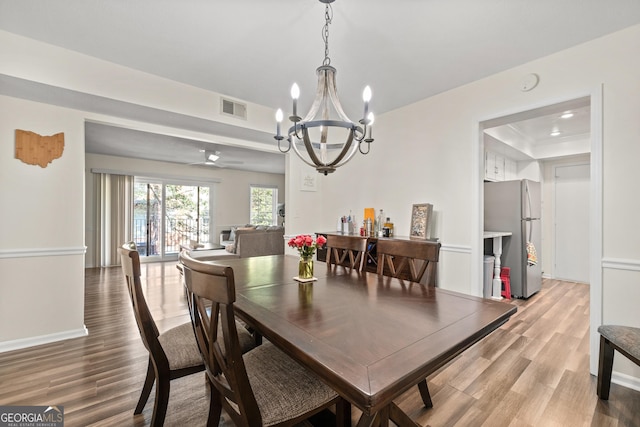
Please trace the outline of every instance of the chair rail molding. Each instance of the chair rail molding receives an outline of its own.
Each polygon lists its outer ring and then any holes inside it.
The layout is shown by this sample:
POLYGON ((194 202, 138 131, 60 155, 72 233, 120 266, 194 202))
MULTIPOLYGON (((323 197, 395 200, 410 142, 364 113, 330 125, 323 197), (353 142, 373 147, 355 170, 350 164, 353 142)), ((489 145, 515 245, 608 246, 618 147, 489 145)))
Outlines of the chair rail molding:
POLYGON ((632 271, 640 271, 640 260, 627 259, 615 258, 602 258, 602 268, 603 268, 632 271))
POLYGON ((0 250, 0 259, 17 258, 40 257, 58 256, 81 255, 85 255, 87 248, 86 246, 78 246, 76 247, 48 248, 31 248, 9 249, 0 250))
POLYGON ((442 251, 448 252, 463 253, 471 254, 472 252, 472 247, 468 245, 459 245, 445 244, 443 243, 440 249, 442 251))

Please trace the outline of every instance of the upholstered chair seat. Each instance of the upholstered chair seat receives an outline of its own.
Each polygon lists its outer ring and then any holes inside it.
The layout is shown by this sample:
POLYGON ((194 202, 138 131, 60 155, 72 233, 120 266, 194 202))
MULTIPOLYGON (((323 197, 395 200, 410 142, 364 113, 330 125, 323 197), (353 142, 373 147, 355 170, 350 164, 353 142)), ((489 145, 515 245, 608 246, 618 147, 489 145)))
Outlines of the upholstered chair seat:
MULTIPOLYGON (((158 339, 167 357, 169 364, 171 370, 179 369, 203 365, 202 357, 195 341, 192 323, 188 322, 160 334, 158 339)), ((244 353, 250 350, 256 346, 255 338, 240 322, 236 322, 241 350, 244 353)), ((218 331, 221 333, 221 326, 218 331)), ((223 341, 220 346, 224 346, 223 341)))
POLYGON ((303 416, 314 408, 328 406, 337 396, 333 390, 320 381, 316 377, 270 343, 266 342, 243 356, 246 371, 259 408, 264 426, 274 425, 303 416))
POLYGON ((193 329, 191 323, 189 322, 168 330, 157 337, 167 357, 169 364, 171 370, 190 367, 194 366, 203 365, 202 358, 193 335, 193 329))

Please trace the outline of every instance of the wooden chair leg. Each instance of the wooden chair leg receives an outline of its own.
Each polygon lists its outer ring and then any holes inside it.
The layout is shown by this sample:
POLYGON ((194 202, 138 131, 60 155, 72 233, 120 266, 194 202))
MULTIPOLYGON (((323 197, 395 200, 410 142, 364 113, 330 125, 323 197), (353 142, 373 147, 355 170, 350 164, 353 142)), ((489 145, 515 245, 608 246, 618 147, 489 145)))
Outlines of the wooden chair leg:
POLYGON ((155 380, 155 375, 151 359, 149 359, 147 373, 144 385, 143 386, 139 400, 133 414, 140 414, 147 402, 152 388, 155 380))
POLYGON ((609 396, 611 381, 614 353, 614 349, 609 341, 601 335, 600 340, 599 366, 598 370, 597 393, 598 397, 603 400, 608 400, 609 396))
POLYGON ((165 419, 167 410, 170 391, 170 380, 168 379, 163 380, 159 379, 156 382, 156 391, 153 415, 152 414, 151 426, 156 427, 162 427, 165 419))
POLYGON ((210 404, 208 418, 207 423, 207 427, 217 427, 219 424, 221 416, 222 406, 221 400, 222 396, 211 382, 207 376, 207 381, 210 394, 210 404))
POLYGON ((350 402, 346 401, 347 400, 341 398, 336 405, 336 427, 347 427, 351 426, 351 406, 350 402))
POLYGON ((250 326, 246 326, 246 328, 252 336, 253 338, 254 343, 256 347, 262 344, 262 340, 263 338, 261 334, 252 327, 250 326))
POLYGON ((426 379, 417 384, 418 385, 419 391, 424 404, 425 408, 432 408, 433 404, 430 395, 426 379))

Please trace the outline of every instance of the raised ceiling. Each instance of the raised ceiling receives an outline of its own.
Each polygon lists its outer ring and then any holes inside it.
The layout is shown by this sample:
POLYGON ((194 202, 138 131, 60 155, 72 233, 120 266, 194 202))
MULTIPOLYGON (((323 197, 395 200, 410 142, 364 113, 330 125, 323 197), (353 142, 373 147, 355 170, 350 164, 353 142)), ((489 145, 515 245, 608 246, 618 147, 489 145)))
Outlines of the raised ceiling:
MULTIPOLYGON (((302 93, 300 104, 302 111, 309 105, 315 89, 315 70, 322 62, 324 47, 320 36, 324 18, 324 5, 316 0, 193 0, 171 1, 143 0, 0 0, 0 29, 233 97, 274 108, 289 106, 289 87, 294 81, 300 85, 302 93)), ((636 0, 618 0, 613 4, 599 0, 514 1, 494 0, 393 0, 336 0, 333 4, 334 17, 330 30, 330 57, 336 69, 339 93, 348 115, 355 119, 361 114, 361 91, 367 83, 373 88, 372 110, 379 114, 624 28, 640 22, 640 3, 636 0)), ((253 134, 246 138, 252 141, 273 144, 266 134, 253 134)), ((3 90, 0 84, 0 93, 13 90, 13 96, 38 97, 30 93, 17 94, 15 88, 3 90)))
POLYGON ((485 138, 485 148, 491 151, 500 152, 515 160, 546 159, 590 152, 591 122, 591 107, 589 97, 584 97, 530 110, 503 117, 483 123, 484 132, 492 138, 485 138))

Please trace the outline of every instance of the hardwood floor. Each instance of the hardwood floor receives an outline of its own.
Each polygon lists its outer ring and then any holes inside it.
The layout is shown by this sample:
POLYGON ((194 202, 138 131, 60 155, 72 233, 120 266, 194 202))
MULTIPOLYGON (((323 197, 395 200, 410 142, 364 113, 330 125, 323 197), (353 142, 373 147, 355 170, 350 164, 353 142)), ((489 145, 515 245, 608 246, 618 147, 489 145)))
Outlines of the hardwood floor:
MULTIPOLYGON (((428 378, 434 408, 424 409, 416 386, 396 400, 400 407, 422 426, 640 426, 640 392, 612 384, 610 401, 600 401, 595 394, 596 379, 588 373, 589 355, 589 289, 587 285, 549 280, 545 280, 541 292, 527 301, 517 300, 518 312, 509 322, 428 378)), ((153 393, 142 414, 134 417, 133 412, 145 377, 147 356, 137 330, 120 268, 86 269, 85 320, 89 336, 12 352, 0 353, 0 405, 64 405, 66 426, 145 426, 149 423, 153 406, 153 393)), ((148 301, 159 328, 163 330, 189 320, 184 297, 174 262, 142 264, 143 281, 148 301)), ((168 413, 165 425, 205 426, 208 404, 204 373, 172 381, 168 413)), ((230 425, 228 417, 220 425, 230 425)), ((359 415, 355 409, 353 415, 355 421, 359 415)))

